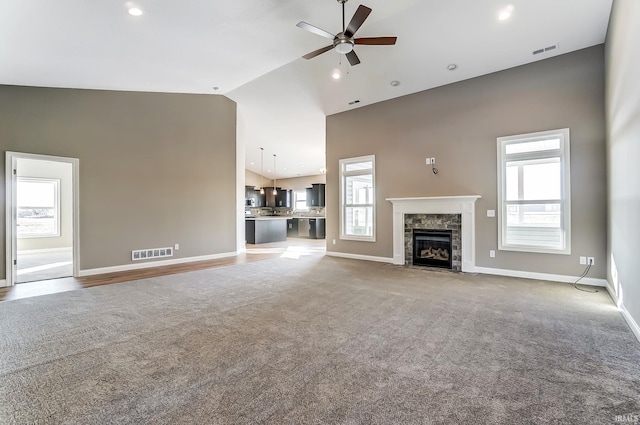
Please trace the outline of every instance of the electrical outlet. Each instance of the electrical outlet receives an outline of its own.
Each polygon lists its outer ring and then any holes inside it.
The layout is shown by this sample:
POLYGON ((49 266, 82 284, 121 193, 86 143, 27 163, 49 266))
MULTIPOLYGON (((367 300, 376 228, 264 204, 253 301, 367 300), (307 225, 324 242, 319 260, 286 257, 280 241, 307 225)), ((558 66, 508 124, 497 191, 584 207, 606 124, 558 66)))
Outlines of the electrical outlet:
POLYGON ((586 265, 587 263, 587 258, 584 256, 580 256, 579 261, 581 266, 582 265, 586 265))
POLYGON ((491 250, 490 249, 489 254, 491 258, 495 258, 496 252, 495 254, 495 250, 491 250))
POLYGON ((332 242, 335 246, 336 243, 336 240, 334 239, 333 238, 332 242))
POLYGON ((175 250, 179 250, 179 245, 177 242, 174 247, 175 250))
POLYGON ((595 261, 594 257, 587 257, 587 263, 592 266, 595 265, 595 261))

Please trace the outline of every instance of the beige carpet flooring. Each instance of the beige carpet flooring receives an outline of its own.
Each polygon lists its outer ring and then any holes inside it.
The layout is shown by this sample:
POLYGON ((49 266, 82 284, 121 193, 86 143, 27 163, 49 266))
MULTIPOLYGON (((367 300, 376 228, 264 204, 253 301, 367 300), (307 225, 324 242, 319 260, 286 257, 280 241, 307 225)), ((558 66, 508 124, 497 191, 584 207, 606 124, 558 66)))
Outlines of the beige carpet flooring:
POLYGON ((467 424, 614 424, 618 415, 640 415, 640 345, 605 292, 592 294, 576 291, 568 284, 433 271, 312 255, 304 255, 92 288, 0 303, 0 423, 5 424, 467 424))

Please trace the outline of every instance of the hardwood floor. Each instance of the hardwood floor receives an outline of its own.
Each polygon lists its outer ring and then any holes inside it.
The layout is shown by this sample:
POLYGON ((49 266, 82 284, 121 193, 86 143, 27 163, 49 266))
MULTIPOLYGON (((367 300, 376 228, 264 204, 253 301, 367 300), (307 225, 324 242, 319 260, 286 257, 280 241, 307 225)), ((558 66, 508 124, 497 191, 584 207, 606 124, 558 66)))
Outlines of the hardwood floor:
POLYGON ((187 263, 143 269, 118 272, 92 276, 63 278, 18 284, 12 287, 0 288, 0 301, 6 301, 42 295, 75 290, 97 286, 181 273, 205 269, 229 266, 250 262, 267 260, 284 256, 289 257, 304 254, 314 254, 323 255, 326 249, 325 240, 290 238, 285 242, 281 242, 257 245, 247 244, 245 252, 237 256, 219 259, 187 263))

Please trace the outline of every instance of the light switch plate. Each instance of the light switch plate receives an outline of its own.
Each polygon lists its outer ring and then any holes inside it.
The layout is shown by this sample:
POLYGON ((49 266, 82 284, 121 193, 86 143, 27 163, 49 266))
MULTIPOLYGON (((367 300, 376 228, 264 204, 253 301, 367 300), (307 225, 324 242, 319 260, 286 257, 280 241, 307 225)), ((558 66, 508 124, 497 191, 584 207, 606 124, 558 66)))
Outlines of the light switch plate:
POLYGON ((487 210, 487 217, 495 217, 495 210, 487 210))

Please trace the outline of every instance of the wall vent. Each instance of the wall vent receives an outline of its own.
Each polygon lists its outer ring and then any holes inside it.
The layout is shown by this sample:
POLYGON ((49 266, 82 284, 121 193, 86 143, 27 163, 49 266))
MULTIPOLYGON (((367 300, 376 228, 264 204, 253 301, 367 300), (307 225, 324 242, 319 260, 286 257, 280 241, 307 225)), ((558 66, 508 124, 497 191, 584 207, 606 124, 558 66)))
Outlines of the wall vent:
POLYGON ((554 50, 559 48, 559 43, 556 44, 551 46, 550 46, 538 49, 533 51, 533 55, 536 55, 554 50))
POLYGON ((136 250, 132 250, 132 259, 133 261, 153 259, 156 258, 169 257, 173 256, 173 247, 165 247, 163 248, 159 248, 136 250))

